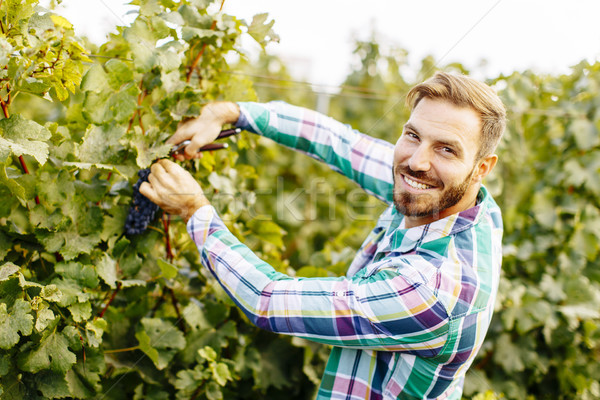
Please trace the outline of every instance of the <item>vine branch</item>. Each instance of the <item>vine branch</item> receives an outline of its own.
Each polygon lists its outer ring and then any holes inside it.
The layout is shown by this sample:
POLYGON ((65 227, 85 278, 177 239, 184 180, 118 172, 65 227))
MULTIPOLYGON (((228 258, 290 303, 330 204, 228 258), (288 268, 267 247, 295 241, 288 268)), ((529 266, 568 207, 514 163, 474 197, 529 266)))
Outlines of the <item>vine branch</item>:
MULTIPOLYGON (((188 70, 186 77, 186 82, 190 82, 193 71, 196 69, 197 65, 201 58, 208 43, 204 43, 201 48, 197 55, 194 59, 188 70)), ((211 25, 210 30, 214 30, 216 27, 217 21, 215 20, 214 19, 211 25)), ((222 0, 220 7, 219 12, 222 11, 224 4, 225 0, 222 0)))

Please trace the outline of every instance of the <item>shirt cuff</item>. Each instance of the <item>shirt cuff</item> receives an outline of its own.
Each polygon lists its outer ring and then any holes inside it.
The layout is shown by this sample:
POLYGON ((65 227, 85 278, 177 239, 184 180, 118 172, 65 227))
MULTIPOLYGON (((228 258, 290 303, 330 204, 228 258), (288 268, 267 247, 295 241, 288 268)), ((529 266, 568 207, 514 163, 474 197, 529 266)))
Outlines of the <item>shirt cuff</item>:
POLYGON ((247 116, 246 115, 246 107, 245 109, 246 102, 238 102, 237 104, 239 108, 240 112, 239 118, 235 124, 235 128, 240 128, 247 131, 254 132, 254 130, 247 116))
POLYGON ((221 225, 219 224, 215 224, 215 216, 218 219, 216 211, 213 206, 209 204, 201 207, 196 211, 188 221, 186 227, 189 234, 197 246, 203 246, 210 233, 214 232, 215 225, 221 225))

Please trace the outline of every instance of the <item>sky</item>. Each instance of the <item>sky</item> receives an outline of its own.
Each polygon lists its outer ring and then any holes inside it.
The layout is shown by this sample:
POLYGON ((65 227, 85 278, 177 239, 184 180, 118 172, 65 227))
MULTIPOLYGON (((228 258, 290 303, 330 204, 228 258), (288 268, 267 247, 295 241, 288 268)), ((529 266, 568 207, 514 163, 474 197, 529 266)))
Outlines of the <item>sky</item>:
MULTIPOLYGON (((483 78, 529 69, 542 73, 568 73, 569 67, 584 59, 593 62, 600 58, 600 0, 422 0, 416 1, 388 0, 225 0, 224 12, 250 21, 255 14, 267 12, 275 22, 274 29, 280 38, 279 43, 268 45, 268 51, 283 58, 296 78, 323 85, 340 85, 355 60, 352 54, 354 41, 369 39, 373 34, 382 45, 400 47, 409 51, 409 65, 414 65, 426 55, 433 55, 440 64, 459 62, 467 66, 475 77, 483 78)), ((102 43, 114 26, 132 21, 134 8, 122 0, 64 0, 56 11, 73 23, 78 34, 87 36, 96 43, 102 43)), ((247 41, 243 44, 252 50, 252 44, 247 41)))

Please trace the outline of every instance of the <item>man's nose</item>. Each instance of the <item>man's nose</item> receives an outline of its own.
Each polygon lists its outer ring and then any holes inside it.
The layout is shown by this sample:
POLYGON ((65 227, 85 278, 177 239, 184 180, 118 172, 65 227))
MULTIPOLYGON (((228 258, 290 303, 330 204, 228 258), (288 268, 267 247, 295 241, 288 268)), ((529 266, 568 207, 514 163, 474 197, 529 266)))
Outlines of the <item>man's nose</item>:
POLYGON ((428 149, 424 146, 418 146, 408 161, 408 165, 412 171, 429 171, 431 164, 431 155, 428 149))

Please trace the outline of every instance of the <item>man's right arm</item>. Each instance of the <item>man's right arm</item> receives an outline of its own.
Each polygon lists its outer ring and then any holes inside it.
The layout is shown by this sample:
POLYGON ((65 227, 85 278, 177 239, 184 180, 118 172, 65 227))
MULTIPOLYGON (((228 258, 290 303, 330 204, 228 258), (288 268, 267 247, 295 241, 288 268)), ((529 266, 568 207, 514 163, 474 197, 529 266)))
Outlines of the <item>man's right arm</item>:
POLYGON ((279 143, 308 155, 327 164, 333 169, 359 184, 364 190, 388 203, 392 203, 393 191, 392 163, 394 145, 361 133, 348 126, 320 113, 307 109, 290 105, 283 102, 272 102, 264 104, 239 102, 240 114, 236 126, 269 138, 279 143))
POLYGON ((307 109, 290 105, 283 102, 271 102, 266 104, 243 102, 238 103, 226 102, 214 102, 203 107, 200 116, 181 125, 167 142, 174 145, 190 138, 191 142, 185 149, 185 155, 178 155, 178 159, 198 157, 197 150, 215 140, 223 124, 233 124, 243 129, 269 138, 279 143, 308 155, 327 164, 333 169, 359 184, 365 191, 388 203, 393 201, 393 180, 392 176, 393 144, 363 134, 350 127, 320 113, 307 109))

